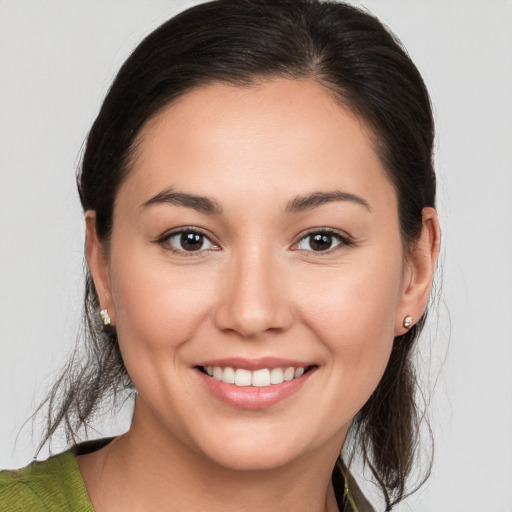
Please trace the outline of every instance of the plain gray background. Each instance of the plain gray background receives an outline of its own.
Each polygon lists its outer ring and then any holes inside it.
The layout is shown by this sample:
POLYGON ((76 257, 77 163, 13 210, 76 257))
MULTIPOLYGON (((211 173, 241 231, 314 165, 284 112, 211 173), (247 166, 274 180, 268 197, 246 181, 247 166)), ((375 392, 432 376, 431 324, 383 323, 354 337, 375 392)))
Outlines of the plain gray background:
MULTIPOLYGON (((361 2, 388 24, 400 37, 425 78, 433 100, 438 131, 436 158, 439 185, 438 208, 443 229, 443 280, 439 313, 423 341, 422 363, 430 386, 434 386, 431 408, 436 445, 435 466, 429 483, 398 510, 421 512, 512 512, 512 13, 511 0, 370 0, 361 2)), ((63 0, 0 0, 0 467, 13 467, 30 462, 40 432, 29 425, 20 434, 15 452, 14 445, 18 431, 48 387, 73 344, 79 323, 82 288, 83 225, 73 178, 83 141, 116 70, 141 38, 170 15, 195 2, 154 0, 90 0, 86 2, 63 0)))

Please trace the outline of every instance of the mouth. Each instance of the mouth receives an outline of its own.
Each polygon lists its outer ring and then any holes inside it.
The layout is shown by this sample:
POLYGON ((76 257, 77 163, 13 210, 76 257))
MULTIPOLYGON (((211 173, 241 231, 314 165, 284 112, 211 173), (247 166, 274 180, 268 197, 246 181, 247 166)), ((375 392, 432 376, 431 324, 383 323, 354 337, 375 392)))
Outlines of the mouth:
POLYGON ((254 358, 232 357, 198 362, 194 368, 199 380, 212 395, 223 402, 234 408, 262 410, 275 405, 297 394, 304 388, 309 388, 308 383, 320 367, 311 362, 267 356, 254 358))
POLYGON ((318 368, 315 364, 309 366, 290 366, 270 368, 261 368, 252 370, 230 366, 197 366, 197 369, 207 376, 218 381, 240 387, 267 387, 275 386, 298 379, 318 368))

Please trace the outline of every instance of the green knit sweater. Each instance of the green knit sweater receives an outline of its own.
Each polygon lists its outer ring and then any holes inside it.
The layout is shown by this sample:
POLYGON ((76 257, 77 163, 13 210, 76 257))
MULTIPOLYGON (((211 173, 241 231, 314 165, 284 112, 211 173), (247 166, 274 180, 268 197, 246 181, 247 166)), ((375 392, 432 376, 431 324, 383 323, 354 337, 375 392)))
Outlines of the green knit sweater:
POLYGON ((22 469, 10 471, 0 471, 0 512, 41 512, 45 511, 58 512, 66 511, 95 512, 78 469, 74 452, 68 451, 42 462, 37 461, 22 469))
MULTIPOLYGON (((95 512, 78 468, 75 451, 71 450, 42 461, 36 461, 24 468, 16 470, 0 471, 0 512, 95 512)), ((373 512, 373 509, 364 497, 349 472, 340 464, 336 469, 335 475, 344 490, 343 495, 339 497, 341 512, 373 512)))

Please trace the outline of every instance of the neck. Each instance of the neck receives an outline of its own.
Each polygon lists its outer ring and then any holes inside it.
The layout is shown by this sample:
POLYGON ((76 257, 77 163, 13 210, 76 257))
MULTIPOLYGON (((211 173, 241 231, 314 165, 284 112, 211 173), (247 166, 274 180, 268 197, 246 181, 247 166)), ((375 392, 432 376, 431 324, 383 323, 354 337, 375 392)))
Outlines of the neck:
POLYGON ((332 445, 326 446, 314 453, 304 455, 284 466, 262 470, 238 470, 224 467, 198 453, 168 433, 160 432, 150 423, 139 420, 136 409, 130 430, 98 452, 82 457, 79 465, 96 512, 115 512, 119 510, 141 511, 146 510, 172 511, 179 510, 237 511, 250 512, 254 511, 281 512, 289 507, 298 512, 331 512, 338 511, 330 476, 337 457, 340 441, 333 439, 334 451, 332 445))

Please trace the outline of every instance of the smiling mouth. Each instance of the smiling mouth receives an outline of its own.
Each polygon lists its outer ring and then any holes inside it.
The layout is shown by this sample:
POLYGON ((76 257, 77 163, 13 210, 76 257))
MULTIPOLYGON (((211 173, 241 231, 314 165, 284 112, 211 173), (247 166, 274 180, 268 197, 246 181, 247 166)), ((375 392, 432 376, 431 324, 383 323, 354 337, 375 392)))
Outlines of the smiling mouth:
POLYGON ((240 387, 264 387, 281 384, 284 382, 288 382, 301 377, 305 374, 315 369, 317 366, 298 367, 268 368, 264 368, 252 371, 247 369, 239 368, 215 366, 198 366, 197 368, 203 373, 214 379, 229 384, 233 384, 240 387))

